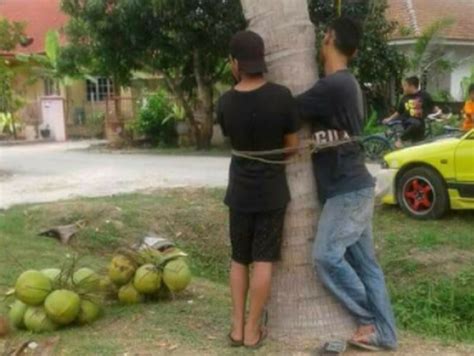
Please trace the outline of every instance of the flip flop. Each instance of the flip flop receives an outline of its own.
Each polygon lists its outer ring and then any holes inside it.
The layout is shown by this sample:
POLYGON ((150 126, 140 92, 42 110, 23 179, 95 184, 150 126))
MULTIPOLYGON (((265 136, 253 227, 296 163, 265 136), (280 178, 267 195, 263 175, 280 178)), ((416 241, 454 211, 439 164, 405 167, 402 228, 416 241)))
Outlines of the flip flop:
POLYGON ((367 341, 365 342, 361 341, 349 340, 348 343, 349 344, 356 347, 364 350, 377 352, 378 351, 382 351, 385 349, 377 345, 377 341, 376 334, 374 333, 367 336, 367 341))
POLYGON ((346 342, 341 340, 335 340, 327 342, 319 351, 318 354, 320 356, 339 356, 343 354, 345 352, 346 348, 346 342))
POLYGON ((229 346, 234 348, 243 346, 243 340, 237 340, 233 339, 230 333, 227 336, 227 341, 229 346))
POLYGON ((266 330, 262 329, 261 331, 260 329, 260 335, 259 339, 256 344, 250 345, 245 345, 244 343, 245 348, 252 350, 256 350, 262 347, 266 338, 267 338, 267 334, 266 330))

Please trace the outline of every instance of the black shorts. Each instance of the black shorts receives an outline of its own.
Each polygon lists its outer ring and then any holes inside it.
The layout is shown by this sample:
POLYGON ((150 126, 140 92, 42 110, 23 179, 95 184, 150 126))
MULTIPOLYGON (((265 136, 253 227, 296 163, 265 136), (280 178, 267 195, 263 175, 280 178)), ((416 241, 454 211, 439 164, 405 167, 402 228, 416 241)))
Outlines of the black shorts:
POLYGON ((253 262, 274 262, 280 259, 281 242, 282 238, 284 220, 286 208, 265 212, 250 213, 238 211, 230 208, 230 234, 232 249, 232 259, 236 262, 242 264, 247 265, 253 262))
POLYGON ((425 135, 425 126, 423 121, 419 119, 409 118, 411 119, 406 119, 403 123, 404 130, 400 138, 404 141, 410 141, 417 142, 423 140, 425 135))

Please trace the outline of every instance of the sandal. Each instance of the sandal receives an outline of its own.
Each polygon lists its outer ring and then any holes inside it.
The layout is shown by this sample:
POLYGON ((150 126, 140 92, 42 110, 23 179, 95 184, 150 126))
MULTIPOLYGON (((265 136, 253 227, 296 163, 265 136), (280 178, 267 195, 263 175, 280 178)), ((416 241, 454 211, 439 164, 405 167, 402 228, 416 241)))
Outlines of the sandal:
POLYGON ((385 350, 382 347, 378 346, 376 334, 374 333, 367 335, 367 336, 365 341, 361 341, 349 340, 348 343, 349 344, 358 348, 369 351, 381 351, 385 350))
POLYGON ((267 338, 267 332, 265 329, 261 329, 260 332, 260 336, 258 340, 255 344, 251 345, 245 345, 244 343, 245 348, 252 350, 256 350, 262 347, 266 338, 267 338))
POLYGON ((234 348, 243 346, 243 340, 236 340, 232 338, 231 334, 230 332, 227 336, 227 341, 229 346, 234 348))
POLYGON ((320 356, 337 356, 341 355, 345 352, 346 348, 346 343, 345 341, 337 340, 327 342, 319 351, 318 354, 320 356))

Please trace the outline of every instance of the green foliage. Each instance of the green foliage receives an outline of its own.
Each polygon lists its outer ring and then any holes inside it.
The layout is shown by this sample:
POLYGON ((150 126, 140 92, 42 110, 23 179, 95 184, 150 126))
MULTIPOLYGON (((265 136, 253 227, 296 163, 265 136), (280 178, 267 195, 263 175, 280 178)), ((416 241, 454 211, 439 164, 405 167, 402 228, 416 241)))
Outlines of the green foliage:
POLYGON ((60 40, 59 32, 55 30, 49 30, 45 37, 45 49, 44 47, 45 54, 20 54, 16 55, 16 60, 25 64, 28 64, 28 74, 30 83, 34 83, 39 80, 44 79, 48 79, 52 80, 55 86, 55 91, 59 93, 59 83, 68 86, 72 79, 64 73, 60 68, 60 57, 62 50, 60 40))
POLYGON ((427 71, 431 69, 437 71, 437 73, 451 70, 455 66, 450 60, 446 58, 446 52, 443 45, 438 39, 443 31, 451 26, 455 22, 451 19, 445 18, 436 21, 426 28, 418 38, 415 44, 413 53, 409 59, 409 69, 420 77, 427 71))
POLYGON ((16 129, 17 131, 21 126, 17 123, 15 122, 14 117, 11 113, 6 113, 0 112, 0 135, 1 133, 14 134, 16 129))
POLYGON ((364 136, 366 136, 376 134, 384 131, 386 129, 385 128, 377 123, 378 117, 379 119, 377 111, 373 110, 366 123, 365 124, 363 131, 364 136))
MULTIPOLYGON (((342 1, 342 15, 353 17, 362 23, 364 33, 359 51, 351 66, 357 78, 367 93, 370 106, 381 106, 376 104, 378 97, 384 96, 384 90, 387 84, 393 79, 401 78, 403 72, 406 66, 406 58, 393 46, 388 46, 389 35, 397 29, 397 24, 386 20, 385 13, 387 6, 387 0, 378 1, 342 1)), ((328 23, 336 17, 336 12, 333 2, 322 0, 310 0, 310 15, 319 32, 318 43, 322 40, 322 36, 328 23)))
POLYGON ((453 98, 448 90, 440 90, 432 94, 432 97, 435 102, 450 102, 454 101, 454 98, 453 98))
POLYGON ((461 83, 463 94, 466 99, 468 98, 469 94, 468 89, 469 91, 469 86, 472 84, 474 84, 474 64, 471 68, 471 70, 470 75, 463 78, 461 83))
MULTIPOLYGON (((136 133, 144 135, 161 146, 172 146, 176 145, 176 134, 174 126, 174 114, 179 112, 173 112, 173 106, 170 102, 168 96, 163 91, 159 91, 150 97, 145 105, 140 112, 138 117, 132 128, 133 128, 136 133)), ((174 110, 178 110, 175 106, 174 110)))
POLYGON ((62 9, 71 17, 66 29, 69 41, 61 56, 61 67, 65 72, 74 74, 88 71, 92 74, 99 74, 112 77, 122 85, 130 82, 133 71, 143 71, 164 76, 171 92, 178 97, 197 133, 202 129, 193 118, 193 110, 197 107, 203 107, 201 101, 209 96, 206 115, 208 122, 212 122, 212 86, 222 78, 228 53, 228 43, 233 33, 246 26, 239 0, 183 0, 179 1, 161 0, 143 0, 139 1, 121 0, 112 1, 102 0, 88 1, 62 0, 62 9), (208 95, 197 95, 198 89, 208 95))
POLYGON ((391 289, 392 298, 399 325, 405 329, 433 336, 443 335, 444 337, 456 340, 465 340, 474 341, 474 288, 474 270, 452 278, 445 278, 435 281, 428 280, 420 281, 415 285, 403 288, 394 285, 391 289))
MULTIPOLYGON (((22 105, 22 101, 16 96, 13 87, 14 73, 10 61, 0 58, 0 112, 2 116, 1 118, 2 132, 5 130, 15 137, 18 126, 15 122, 14 112, 22 105)), ((11 22, 0 17, 0 51, 10 51, 20 44, 26 44, 27 39, 24 34, 24 24, 16 22, 11 22)))
POLYGON ((0 17, 0 51, 10 51, 14 49, 18 45, 26 42, 27 40, 24 33, 25 24, 17 22, 11 22, 6 19, 0 17))
POLYGON ((52 66, 56 68, 57 66, 59 56, 60 52, 60 40, 58 31, 54 31, 50 30, 46 35, 45 42, 45 49, 46 55, 49 60, 49 62, 52 66))

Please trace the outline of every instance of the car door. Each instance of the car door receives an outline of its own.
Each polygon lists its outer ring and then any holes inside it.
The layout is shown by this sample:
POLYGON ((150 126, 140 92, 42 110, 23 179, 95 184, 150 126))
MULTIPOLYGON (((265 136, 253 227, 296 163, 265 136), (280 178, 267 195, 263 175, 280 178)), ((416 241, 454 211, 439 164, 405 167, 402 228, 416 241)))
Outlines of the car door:
POLYGON ((474 198, 474 131, 471 131, 470 134, 466 135, 461 141, 457 147, 455 153, 455 160, 456 180, 460 193, 462 197, 470 198, 474 198))

